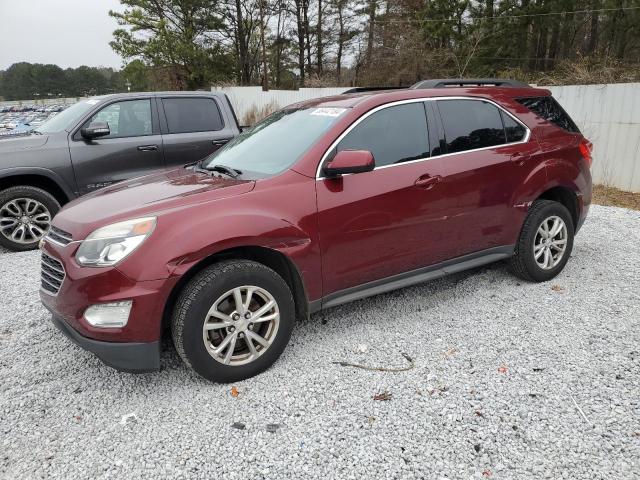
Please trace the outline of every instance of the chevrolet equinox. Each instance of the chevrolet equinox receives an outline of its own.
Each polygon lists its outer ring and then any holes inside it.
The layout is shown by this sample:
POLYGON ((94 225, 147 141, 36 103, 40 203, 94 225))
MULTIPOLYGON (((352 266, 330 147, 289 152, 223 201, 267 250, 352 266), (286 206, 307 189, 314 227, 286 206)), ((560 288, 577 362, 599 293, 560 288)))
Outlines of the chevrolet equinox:
POLYGON ((160 368, 160 339, 167 326, 179 356, 200 375, 213 381, 230 382, 256 375, 274 363, 286 347, 296 320, 323 309, 500 260, 508 260, 516 276, 541 283, 558 275, 570 257, 574 236, 585 220, 591 199, 591 144, 548 91, 511 80, 426 80, 406 89, 358 92, 302 102, 277 111, 200 162, 112 185, 67 204, 57 215, 42 243, 41 299, 53 315, 53 322, 71 339, 117 370, 144 372, 160 368))

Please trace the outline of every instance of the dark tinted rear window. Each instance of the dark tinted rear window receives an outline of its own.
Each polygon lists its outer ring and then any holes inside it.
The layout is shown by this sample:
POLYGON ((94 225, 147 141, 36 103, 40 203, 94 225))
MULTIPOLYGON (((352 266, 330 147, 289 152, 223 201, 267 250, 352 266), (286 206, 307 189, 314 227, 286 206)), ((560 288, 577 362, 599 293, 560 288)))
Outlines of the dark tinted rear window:
POLYGON ((499 110, 496 106, 487 102, 474 100, 438 100, 438 106, 444 127, 447 146, 447 153, 452 153, 506 144, 505 132, 499 110))
POLYGON ((517 99, 517 101, 528 108, 538 116, 551 122, 563 129, 569 132, 580 133, 579 129, 569 116, 554 98, 550 96, 543 97, 530 97, 517 99))
POLYGON ((167 119, 169 131, 169 133, 183 133, 213 131, 221 130, 224 126, 221 115, 215 100, 208 98, 163 98, 162 101, 167 119))

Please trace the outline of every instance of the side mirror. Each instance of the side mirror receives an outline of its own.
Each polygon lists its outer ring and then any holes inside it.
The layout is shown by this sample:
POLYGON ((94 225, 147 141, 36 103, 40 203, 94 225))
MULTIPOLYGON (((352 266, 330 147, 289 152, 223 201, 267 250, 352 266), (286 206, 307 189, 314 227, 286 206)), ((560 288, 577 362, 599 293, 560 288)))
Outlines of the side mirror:
POLYGON ((375 168, 375 161, 372 153, 365 150, 344 150, 338 152, 330 162, 326 164, 323 170, 324 174, 328 177, 334 177, 346 174, 361 173, 371 171, 375 168))
POLYGON ((82 128, 80 131, 82 137, 89 140, 109 135, 111 131, 107 122, 93 122, 86 128, 82 128))

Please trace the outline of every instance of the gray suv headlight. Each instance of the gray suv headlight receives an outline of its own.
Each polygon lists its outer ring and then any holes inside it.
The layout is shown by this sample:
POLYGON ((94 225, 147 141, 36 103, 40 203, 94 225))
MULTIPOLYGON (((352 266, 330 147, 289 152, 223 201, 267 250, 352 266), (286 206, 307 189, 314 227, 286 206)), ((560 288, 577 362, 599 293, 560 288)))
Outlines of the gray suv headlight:
POLYGON ((115 265, 126 257, 141 245, 152 233, 156 225, 156 217, 145 217, 116 223, 100 228, 91 233, 82 243, 76 254, 76 260, 80 265, 98 267, 115 265))

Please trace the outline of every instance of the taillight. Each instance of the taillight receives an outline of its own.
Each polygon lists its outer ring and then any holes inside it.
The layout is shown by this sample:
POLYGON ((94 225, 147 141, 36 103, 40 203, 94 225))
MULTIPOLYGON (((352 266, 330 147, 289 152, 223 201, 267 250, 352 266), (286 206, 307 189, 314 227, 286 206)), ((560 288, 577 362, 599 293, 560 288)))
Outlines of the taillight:
POLYGON ((589 140, 583 139, 579 145, 579 150, 582 156, 587 164, 589 168, 591 168, 592 162, 592 155, 593 145, 589 140))

